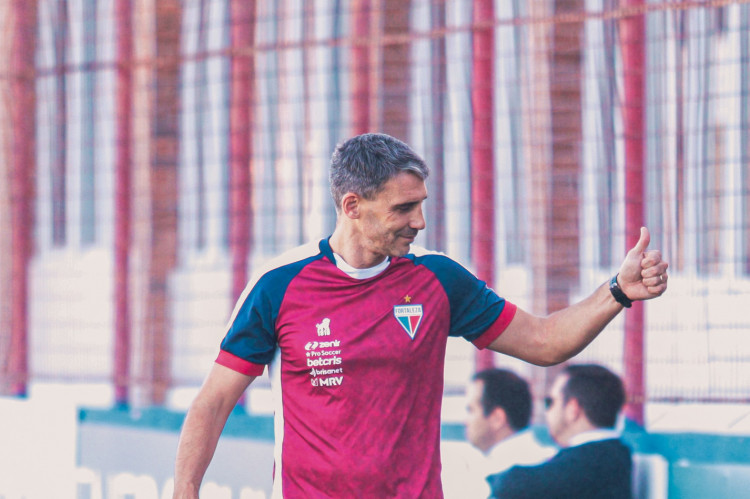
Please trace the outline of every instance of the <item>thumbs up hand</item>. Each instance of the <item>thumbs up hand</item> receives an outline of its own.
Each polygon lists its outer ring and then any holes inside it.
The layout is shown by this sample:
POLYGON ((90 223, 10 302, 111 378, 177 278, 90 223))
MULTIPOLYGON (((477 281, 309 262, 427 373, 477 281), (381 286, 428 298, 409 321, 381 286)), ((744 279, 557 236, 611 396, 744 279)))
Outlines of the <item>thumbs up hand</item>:
POLYGON ((666 291, 668 278, 667 273, 668 263, 663 260, 660 250, 647 250, 650 240, 650 233, 646 227, 642 227, 639 240, 636 244, 627 254, 619 270, 618 282, 620 287, 630 300, 648 300, 659 296, 666 291))

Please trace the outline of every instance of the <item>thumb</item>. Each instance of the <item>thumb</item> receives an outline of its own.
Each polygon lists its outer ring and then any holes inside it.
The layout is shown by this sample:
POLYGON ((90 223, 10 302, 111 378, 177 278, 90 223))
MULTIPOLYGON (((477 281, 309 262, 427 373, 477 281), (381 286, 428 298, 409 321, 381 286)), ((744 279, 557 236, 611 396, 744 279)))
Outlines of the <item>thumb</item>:
POLYGON ((638 241, 631 251, 632 252, 640 254, 644 252, 648 246, 650 242, 650 234, 649 230, 645 227, 641 227, 640 232, 640 237, 638 241))

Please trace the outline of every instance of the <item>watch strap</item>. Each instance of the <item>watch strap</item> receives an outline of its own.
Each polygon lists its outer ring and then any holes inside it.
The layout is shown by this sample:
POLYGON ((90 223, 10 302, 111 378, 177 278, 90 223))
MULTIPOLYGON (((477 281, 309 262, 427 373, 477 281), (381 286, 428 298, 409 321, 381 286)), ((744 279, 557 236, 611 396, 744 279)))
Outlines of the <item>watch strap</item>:
POLYGON ((618 273, 613 276, 610 281, 609 288, 612 295, 616 301, 625 307, 629 309, 632 305, 632 301, 625 294, 619 286, 617 282, 618 273))

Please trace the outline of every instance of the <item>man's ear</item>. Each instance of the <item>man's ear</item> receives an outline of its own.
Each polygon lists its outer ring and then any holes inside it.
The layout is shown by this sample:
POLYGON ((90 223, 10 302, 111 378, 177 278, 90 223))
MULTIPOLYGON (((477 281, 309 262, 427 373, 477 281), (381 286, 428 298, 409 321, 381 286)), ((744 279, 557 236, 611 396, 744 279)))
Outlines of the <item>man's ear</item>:
POLYGON ((489 415, 488 418, 490 422, 491 427, 496 430, 501 428, 507 424, 507 415, 504 409, 500 407, 495 407, 489 415))
POLYGON ((343 197, 341 203, 342 213, 346 216, 351 219, 355 219, 359 218, 360 214, 360 197, 354 193, 348 191, 343 197))
POLYGON ((575 398, 569 398, 565 403, 564 409, 566 417, 569 421, 575 421, 585 414, 577 399, 575 398))

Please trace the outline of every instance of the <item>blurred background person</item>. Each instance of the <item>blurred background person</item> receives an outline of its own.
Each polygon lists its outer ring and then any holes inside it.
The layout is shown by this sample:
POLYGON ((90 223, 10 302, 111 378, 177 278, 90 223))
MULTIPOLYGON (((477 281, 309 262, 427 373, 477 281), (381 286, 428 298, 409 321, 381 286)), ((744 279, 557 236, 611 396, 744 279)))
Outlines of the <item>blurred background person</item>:
POLYGON ((534 465, 545 461, 557 453, 553 446, 542 445, 529 427, 532 414, 532 396, 528 383, 512 371, 503 369, 488 369, 476 373, 467 389, 467 405, 468 417, 466 425, 466 435, 468 440, 486 456, 484 476, 501 472, 515 465, 534 465))
POLYGON ((504 472, 490 476, 488 480, 495 498, 589 498, 630 499, 632 495, 631 475, 632 471, 631 449, 621 440, 615 427, 619 413, 625 403, 625 391, 621 379, 603 366, 592 364, 567 366, 554 380, 549 396, 545 398, 546 418, 550 435, 562 448, 556 455, 545 463, 534 466, 515 466, 504 472))

